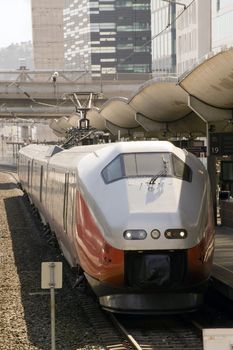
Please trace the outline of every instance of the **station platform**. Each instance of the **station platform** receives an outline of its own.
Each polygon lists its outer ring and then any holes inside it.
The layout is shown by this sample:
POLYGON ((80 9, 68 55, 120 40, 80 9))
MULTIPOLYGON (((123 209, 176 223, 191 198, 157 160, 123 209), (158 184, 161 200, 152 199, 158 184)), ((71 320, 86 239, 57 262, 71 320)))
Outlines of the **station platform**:
POLYGON ((216 234, 215 245, 214 262, 212 276, 213 286, 216 290, 228 298, 233 300, 233 228, 229 228, 225 226, 216 226, 216 234))

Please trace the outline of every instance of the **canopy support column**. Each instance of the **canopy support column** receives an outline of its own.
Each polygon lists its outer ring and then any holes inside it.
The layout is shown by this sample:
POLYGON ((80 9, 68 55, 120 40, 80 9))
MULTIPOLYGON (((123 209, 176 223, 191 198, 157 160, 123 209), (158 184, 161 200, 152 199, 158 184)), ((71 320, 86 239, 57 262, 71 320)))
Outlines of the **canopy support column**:
POLYGON ((230 119, 232 116, 232 110, 223 109, 211 106, 199 100, 193 96, 188 95, 188 105, 206 124, 207 149, 207 167, 209 174, 210 179, 211 189, 213 200, 215 223, 217 223, 217 206, 216 189, 217 185, 216 176, 216 156, 210 154, 209 145, 209 137, 210 123, 218 122, 218 121, 226 119, 230 119))

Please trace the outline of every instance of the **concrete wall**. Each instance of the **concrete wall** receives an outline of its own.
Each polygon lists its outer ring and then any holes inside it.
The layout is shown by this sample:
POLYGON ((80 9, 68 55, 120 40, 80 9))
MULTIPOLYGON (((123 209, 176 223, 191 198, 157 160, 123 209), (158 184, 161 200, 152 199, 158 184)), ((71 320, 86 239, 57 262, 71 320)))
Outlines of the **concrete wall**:
POLYGON ((34 61, 35 69, 64 69, 64 49, 63 26, 63 9, 64 5, 63 0, 31 0, 32 18, 33 50, 34 48, 34 61))

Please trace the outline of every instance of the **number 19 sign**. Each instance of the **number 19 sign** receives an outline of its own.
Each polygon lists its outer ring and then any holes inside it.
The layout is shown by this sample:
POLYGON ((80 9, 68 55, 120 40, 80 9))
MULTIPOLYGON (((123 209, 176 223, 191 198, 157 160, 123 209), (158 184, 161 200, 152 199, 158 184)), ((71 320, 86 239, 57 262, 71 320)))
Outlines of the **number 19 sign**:
POLYGON ((209 138, 209 144, 210 154, 218 156, 219 155, 232 155, 233 153, 233 133, 210 133, 209 138))

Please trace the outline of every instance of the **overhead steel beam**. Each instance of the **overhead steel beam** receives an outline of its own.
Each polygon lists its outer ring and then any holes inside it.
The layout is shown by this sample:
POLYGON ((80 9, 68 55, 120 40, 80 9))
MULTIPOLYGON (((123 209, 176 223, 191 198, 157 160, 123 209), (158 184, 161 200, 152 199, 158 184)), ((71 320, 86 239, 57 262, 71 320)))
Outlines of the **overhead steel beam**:
POLYGON ((109 99, 115 96, 123 96, 126 98, 131 97, 144 82, 150 78, 150 74, 116 74, 112 76, 103 75, 98 78, 92 78, 89 72, 79 71, 56 71, 46 70, 30 71, 26 69, 22 69, 15 71, 0 71, 0 117, 8 117, 15 116, 28 118, 50 118, 63 116, 75 112, 75 105, 69 95, 75 94, 81 102, 86 100, 86 96, 93 95, 93 100, 92 107, 99 107, 109 99))
POLYGON ((225 109, 214 107, 203 102, 193 96, 189 95, 188 96, 188 105, 203 121, 208 122, 213 122, 223 120, 227 120, 232 119, 232 110, 230 109, 225 109))

